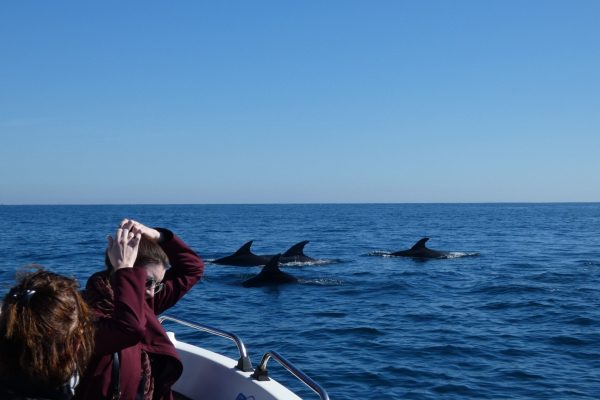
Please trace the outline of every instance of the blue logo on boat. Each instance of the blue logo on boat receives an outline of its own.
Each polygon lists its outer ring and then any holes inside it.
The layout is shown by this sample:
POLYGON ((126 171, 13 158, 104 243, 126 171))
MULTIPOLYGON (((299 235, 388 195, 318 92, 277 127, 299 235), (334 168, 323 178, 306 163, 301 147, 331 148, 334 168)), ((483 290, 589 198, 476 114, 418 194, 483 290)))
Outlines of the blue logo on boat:
POLYGON ((255 400, 255 397, 253 396, 247 396, 242 393, 239 393, 235 400, 255 400))

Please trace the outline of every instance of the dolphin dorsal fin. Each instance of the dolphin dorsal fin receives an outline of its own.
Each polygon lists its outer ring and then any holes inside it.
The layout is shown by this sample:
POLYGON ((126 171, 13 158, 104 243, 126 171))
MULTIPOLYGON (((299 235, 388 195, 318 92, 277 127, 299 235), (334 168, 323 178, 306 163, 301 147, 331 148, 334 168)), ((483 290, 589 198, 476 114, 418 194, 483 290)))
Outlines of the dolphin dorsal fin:
POLYGON ((430 239, 426 237, 421 239, 411 248, 411 250, 413 249, 426 248, 425 243, 430 239))
POLYGON ((281 253, 274 255, 269 261, 263 268, 260 273, 265 272, 273 272, 280 271, 279 266, 279 260, 281 256, 281 253))
POLYGON ((245 255, 252 254, 251 250, 250 249, 253 243, 253 240, 250 240, 239 248, 234 254, 235 255, 245 255))
POLYGON ((284 254, 283 252, 283 257, 302 256, 304 256, 303 250, 305 246, 305 245, 310 242, 307 240, 305 240, 291 246, 284 254))

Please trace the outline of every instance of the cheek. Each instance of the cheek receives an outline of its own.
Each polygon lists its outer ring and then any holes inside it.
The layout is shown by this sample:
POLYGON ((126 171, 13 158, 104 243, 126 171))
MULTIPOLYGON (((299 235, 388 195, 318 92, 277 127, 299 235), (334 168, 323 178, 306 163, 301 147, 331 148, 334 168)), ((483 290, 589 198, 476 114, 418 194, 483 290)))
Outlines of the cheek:
POLYGON ((148 276, 153 277, 157 282, 161 282, 164 278, 165 272, 166 274, 166 269, 160 264, 153 264, 145 266, 148 276))
POLYGON ((164 280, 166 269, 165 271, 164 269, 159 272, 161 273, 158 273, 158 277, 160 278, 160 282, 163 282, 164 280))

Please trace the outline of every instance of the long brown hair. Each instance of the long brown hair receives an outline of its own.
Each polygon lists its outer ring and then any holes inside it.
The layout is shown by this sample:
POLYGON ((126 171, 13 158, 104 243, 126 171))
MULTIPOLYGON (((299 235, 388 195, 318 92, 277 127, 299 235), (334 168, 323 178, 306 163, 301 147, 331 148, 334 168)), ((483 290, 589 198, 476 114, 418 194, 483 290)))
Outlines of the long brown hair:
POLYGON ((13 286, 3 300, 0 318, 0 373, 3 377, 21 379, 34 386, 47 387, 55 387, 66 383, 77 371, 81 374, 85 369, 93 351, 94 330, 89 309, 79 293, 77 280, 46 271, 38 266, 32 266, 33 271, 22 273, 17 278, 17 284, 13 286))

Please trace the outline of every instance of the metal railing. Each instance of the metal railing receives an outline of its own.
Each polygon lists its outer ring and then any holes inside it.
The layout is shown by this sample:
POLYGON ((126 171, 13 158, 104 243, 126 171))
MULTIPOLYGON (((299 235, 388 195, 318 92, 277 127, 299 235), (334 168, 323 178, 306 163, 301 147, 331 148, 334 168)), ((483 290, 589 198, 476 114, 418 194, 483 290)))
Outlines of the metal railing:
POLYGON ((329 400, 329 396, 325 390, 308 376, 283 357, 274 351, 269 351, 264 354, 260 363, 251 376, 255 379, 262 381, 269 380, 268 373, 266 366, 270 358, 274 358, 278 362, 294 376, 302 382, 317 394, 320 396, 321 400, 329 400))
POLYGON ((201 331, 205 332, 228 339, 234 341, 238 349, 240 356, 236 368, 247 373, 253 371, 253 368, 245 346, 240 338, 235 334, 205 325, 193 323, 169 316, 164 315, 157 318, 161 324, 165 321, 170 321, 201 331))

